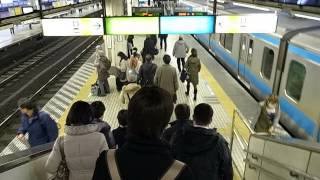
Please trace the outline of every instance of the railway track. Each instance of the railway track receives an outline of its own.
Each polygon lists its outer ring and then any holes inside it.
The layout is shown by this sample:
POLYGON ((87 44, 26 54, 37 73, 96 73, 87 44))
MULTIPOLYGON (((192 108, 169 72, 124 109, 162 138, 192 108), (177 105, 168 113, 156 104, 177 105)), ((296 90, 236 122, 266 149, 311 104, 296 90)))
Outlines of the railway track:
MULTIPOLYGON (((40 57, 37 61, 32 61, 23 66, 22 69, 17 68, 17 71, 22 71, 22 73, 16 73, 12 79, 5 83, 0 89, 0 152, 13 140, 16 135, 16 131, 20 124, 20 114, 17 108, 16 102, 22 97, 29 97, 37 102, 41 109, 69 79, 95 51, 95 45, 103 39, 100 37, 79 37, 72 40, 68 38, 64 41, 69 41, 62 47, 58 46, 52 47, 57 51, 48 50, 48 52, 54 52, 53 54, 46 56, 47 58, 40 57), (27 67, 29 68, 26 70, 21 70, 27 67)), ((0 77, 0 82, 2 82, 0 77)))

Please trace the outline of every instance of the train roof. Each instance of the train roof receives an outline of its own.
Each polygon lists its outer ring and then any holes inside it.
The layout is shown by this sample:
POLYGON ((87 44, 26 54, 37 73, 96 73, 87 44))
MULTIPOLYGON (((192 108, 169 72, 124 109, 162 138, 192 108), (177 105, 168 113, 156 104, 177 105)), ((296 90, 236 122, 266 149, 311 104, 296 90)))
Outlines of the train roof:
MULTIPOLYGON (((276 32, 271 35, 273 35, 279 38, 280 38, 285 34, 293 30, 310 27, 319 26, 319 28, 315 30, 309 31, 303 31, 298 34, 292 38, 290 42, 291 42, 297 45, 306 49, 311 50, 320 54, 320 21, 313 20, 299 17, 291 16, 287 13, 283 12, 278 12, 278 23, 276 32)), ((264 13, 272 13, 276 11, 265 11, 246 7, 234 6, 226 6, 223 11, 219 11, 220 14, 241 14, 264 13)))

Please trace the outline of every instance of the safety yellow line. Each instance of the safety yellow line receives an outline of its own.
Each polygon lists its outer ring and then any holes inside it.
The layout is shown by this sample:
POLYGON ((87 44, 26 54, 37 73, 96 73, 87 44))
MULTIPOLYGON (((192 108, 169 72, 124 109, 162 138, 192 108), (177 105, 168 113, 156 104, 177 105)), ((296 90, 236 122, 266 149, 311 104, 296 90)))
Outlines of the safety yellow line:
POLYGON ((95 83, 97 79, 97 75, 95 71, 91 76, 90 75, 86 82, 82 87, 79 92, 74 98, 71 104, 67 107, 62 115, 58 121, 58 124, 59 122, 61 128, 59 130, 59 135, 63 135, 64 133, 64 128, 66 121, 67 116, 71 106, 72 106, 73 103, 79 100, 86 100, 91 90, 91 84, 93 84, 95 83))

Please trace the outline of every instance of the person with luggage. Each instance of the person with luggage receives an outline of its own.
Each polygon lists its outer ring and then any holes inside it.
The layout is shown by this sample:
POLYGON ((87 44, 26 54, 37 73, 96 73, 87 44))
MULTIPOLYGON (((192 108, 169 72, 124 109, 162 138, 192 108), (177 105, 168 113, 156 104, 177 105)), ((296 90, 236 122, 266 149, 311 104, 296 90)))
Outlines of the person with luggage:
POLYGON ((110 77, 109 72, 108 72, 111 66, 111 61, 107 58, 102 50, 98 50, 98 55, 96 60, 94 63, 95 67, 96 66, 98 77, 98 81, 97 81, 99 89, 98 94, 98 96, 106 96, 107 93, 110 93, 110 89, 108 81, 109 75, 110 77))
POLYGON ((179 72, 181 72, 185 65, 185 58, 189 50, 189 48, 186 42, 184 41, 182 36, 179 36, 179 39, 175 42, 173 50, 173 56, 177 58, 177 64, 179 72), (181 66, 182 64, 182 68, 181 66))
POLYGON ((62 173, 60 169, 61 165, 66 166, 70 173, 62 175, 64 178, 59 179, 78 180, 89 180, 92 178, 95 167, 95 163, 101 152, 108 150, 108 146, 105 138, 103 134, 98 131, 98 124, 92 124, 93 117, 90 105, 86 102, 82 101, 76 101, 71 107, 68 114, 66 119, 65 130, 65 135, 58 137, 47 160, 45 164, 45 170, 49 173, 55 175, 62 173), (68 175, 66 177, 63 175, 68 175), (65 163, 64 165, 61 163, 65 163))
POLYGON ((157 65, 156 64, 152 62, 152 56, 150 55, 146 55, 145 60, 146 60, 145 63, 142 64, 139 70, 138 81, 139 84, 143 87, 149 86, 153 86, 154 84, 154 77, 157 69, 157 65))
POLYGON ((120 58, 119 63, 119 73, 117 78, 116 76, 116 86, 118 91, 120 92, 122 90, 123 84, 124 86, 127 82, 127 78, 128 58, 121 50, 120 52, 118 52, 117 56, 120 58))
POLYGON ((21 127, 18 129, 17 134, 17 138, 22 141, 23 141, 27 140, 25 136, 27 132, 29 134, 28 139, 27 139, 30 146, 33 147, 51 142, 55 141, 58 136, 58 127, 56 121, 51 118, 49 114, 44 111, 39 111, 39 110, 35 102, 26 98, 22 98, 24 99, 20 99, 18 103, 21 114, 21 127))
POLYGON ((167 54, 163 56, 163 60, 164 64, 160 67, 157 70, 154 80, 155 85, 159 87, 164 89, 170 93, 173 99, 173 102, 176 103, 177 97, 176 93, 179 87, 177 74, 176 69, 176 68, 170 65, 171 57, 167 54))
POLYGON ((190 82, 193 86, 194 90, 194 96, 193 100, 196 101, 197 97, 197 86, 199 82, 199 73, 201 69, 201 65, 200 60, 197 56, 197 50, 193 48, 191 50, 191 54, 187 60, 185 67, 186 71, 187 72, 189 77, 187 80, 187 91, 184 93, 188 96, 189 96, 190 86, 190 82))
POLYGON ((137 82, 138 78, 139 70, 141 66, 140 55, 140 54, 135 51, 134 50, 133 54, 128 61, 127 76, 130 76, 132 81, 130 82, 137 82))
POLYGON ((193 180, 193 175, 191 170, 187 165, 172 158, 170 147, 159 138, 167 125, 171 117, 173 110, 173 102, 170 94, 166 91, 157 87, 147 87, 140 90, 133 96, 129 103, 128 110, 127 141, 120 149, 114 150, 103 151, 98 158, 92 180, 132 179, 147 180, 169 179, 182 180, 193 180))

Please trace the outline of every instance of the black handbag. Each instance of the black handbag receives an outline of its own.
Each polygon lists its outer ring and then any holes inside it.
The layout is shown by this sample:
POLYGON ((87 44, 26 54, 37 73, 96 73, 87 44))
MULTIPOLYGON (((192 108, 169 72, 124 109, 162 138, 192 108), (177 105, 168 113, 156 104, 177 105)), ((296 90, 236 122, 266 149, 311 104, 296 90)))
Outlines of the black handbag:
POLYGON ((62 159, 58 167, 56 174, 53 179, 54 180, 68 180, 69 178, 69 174, 70 172, 67 166, 64 150, 64 137, 60 137, 59 145, 60 149, 60 151, 62 159))
POLYGON ((181 72, 180 77, 181 82, 183 83, 190 78, 189 77, 189 76, 186 70, 184 68, 181 72))

